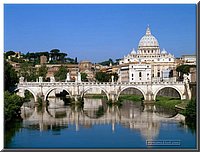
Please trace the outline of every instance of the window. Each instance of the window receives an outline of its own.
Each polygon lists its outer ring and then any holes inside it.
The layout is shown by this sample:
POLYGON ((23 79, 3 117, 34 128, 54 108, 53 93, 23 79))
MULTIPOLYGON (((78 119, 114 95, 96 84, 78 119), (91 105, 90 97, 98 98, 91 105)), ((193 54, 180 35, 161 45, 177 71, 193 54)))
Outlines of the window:
POLYGON ((160 72, 157 72, 157 77, 160 77, 160 72))
POLYGON ((139 73, 139 77, 142 77, 142 73, 140 71, 139 73))
POLYGON ((171 61, 171 58, 169 58, 169 61, 171 61))
POLYGON ((132 78, 134 75, 135 74, 132 74, 132 78))

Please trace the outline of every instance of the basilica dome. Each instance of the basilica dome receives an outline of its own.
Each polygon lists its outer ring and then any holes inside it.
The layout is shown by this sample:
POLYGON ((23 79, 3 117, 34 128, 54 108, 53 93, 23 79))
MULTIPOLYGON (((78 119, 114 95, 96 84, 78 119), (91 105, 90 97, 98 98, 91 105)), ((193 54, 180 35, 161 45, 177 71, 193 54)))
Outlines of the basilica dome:
POLYGON ((140 39, 139 43, 139 47, 159 47, 159 44, 157 40, 151 33, 149 26, 148 25, 146 32, 146 34, 140 39))

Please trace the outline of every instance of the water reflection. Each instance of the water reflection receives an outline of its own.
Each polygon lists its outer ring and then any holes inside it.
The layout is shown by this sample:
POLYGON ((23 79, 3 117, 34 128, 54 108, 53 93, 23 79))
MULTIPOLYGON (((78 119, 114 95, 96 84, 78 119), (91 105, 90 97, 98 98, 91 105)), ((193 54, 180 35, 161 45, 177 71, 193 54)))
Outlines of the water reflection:
POLYGON ((111 126, 113 132, 117 131, 116 128, 116 124, 120 124, 124 127, 133 130, 139 130, 142 136, 146 140, 150 140, 154 139, 158 136, 161 122, 166 121, 177 121, 184 120, 179 115, 175 115, 175 113, 168 113, 159 107, 152 104, 147 104, 143 105, 139 102, 124 101, 121 107, 115 106, 107 106, 106 101, 99 99, 93 99, 85 98, 83 104, 74 104, 66 105, 66 102, 65 102, 59 98, 50 98, 48 106, 44 107, 40 111, 36 106, 34 108, 27 104, 22 106, 22 111, 21 116, 23 119, 23 126, 29 128, 33 129, 37 129, 41 131, 48 130, 58 131, 65 128, 68 128, 68 125, 75 125, 75 130, 79 131, 81 126, 88 128, 92 127, 94 125, 103 125, 107 124, 111 126))

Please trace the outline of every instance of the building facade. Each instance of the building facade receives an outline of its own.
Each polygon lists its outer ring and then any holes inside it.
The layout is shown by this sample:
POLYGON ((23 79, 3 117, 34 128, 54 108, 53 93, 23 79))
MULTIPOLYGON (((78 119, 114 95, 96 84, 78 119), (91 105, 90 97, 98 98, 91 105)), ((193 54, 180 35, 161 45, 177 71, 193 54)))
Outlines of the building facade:
POLYGON ((176 74, 176 68, 177 64, 176 63, 176 59, 173 55, 169 53, 164 49, 160 50, 160 47, 158 41, 151 33, 149 26, 148 26, 145 34, 140 40, 138 45, 137 52, 133 49, 130 54, 129 54, 119 61, 120 68, 119 72, 122 81, 126 81, 123 78, 124 71, 124 66, 122 65, 131 65, 129 66, 128 67, 129 75, 128 82, 137 81, 148 81, 155 80, 155 81, 159 79, 163 80, 166 78, 174 77, 176 74), (134 78, 134 72, 136 72, 135 76, 134 78), (141 71, 141 74, 137 73, 141 71), (132 76, 133 73, 133 78, 132 76))

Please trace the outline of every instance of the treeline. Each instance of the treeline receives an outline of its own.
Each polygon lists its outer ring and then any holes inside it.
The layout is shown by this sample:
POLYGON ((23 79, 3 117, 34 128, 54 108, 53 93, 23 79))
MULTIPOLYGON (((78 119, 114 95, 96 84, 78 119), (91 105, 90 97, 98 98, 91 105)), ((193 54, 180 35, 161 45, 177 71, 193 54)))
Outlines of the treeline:
POLYGON ((101 62, 98 64, 105 66, 109 66, 110 64, 113 65, 118 65, 120 60, 122 59, 116 59, 115 62, 110 58, 108 60, 101 62))
POLYGON ((15 55, 15 52, 13 51, 9 51, 4 54, 5 59, 8 59, 10 55, 10 60, 14 62, 21 63, 27 62, 32 63, 35 65, 40 63, 40 56, 44 56, 43 55, 47 57, 47 62, 50 64, 61 64, 65 63, 76 64, 78 63, 77 58, 77 56, 75 59, 68 57, 67 58, 67 53, 64 53, 62 52, 58 49, 53 49, 49 52, 28 52, 25 54, 21 54, 21 56, 19 59, 18 55, 11 57, 11 56, 15 55))
POLYGON ((183 65, 185 64, 178 66, 176 69, 176 71, 180 73, 179 79, 182 80, 183 78, 183 76, 184 74, 189 75, 191 67, 192 68, 197 66, 195 65, 183 65))
POLYGON ((25 100, 14 93, 14 88, 17 86, 15 86, 18 81, 18 79, 17 74, 13 68, 8 62, 4 61, 4 116, 5 124, 14 120, 14 121, 19 118, 20 118, 20 109, 22 105, 25 100))

